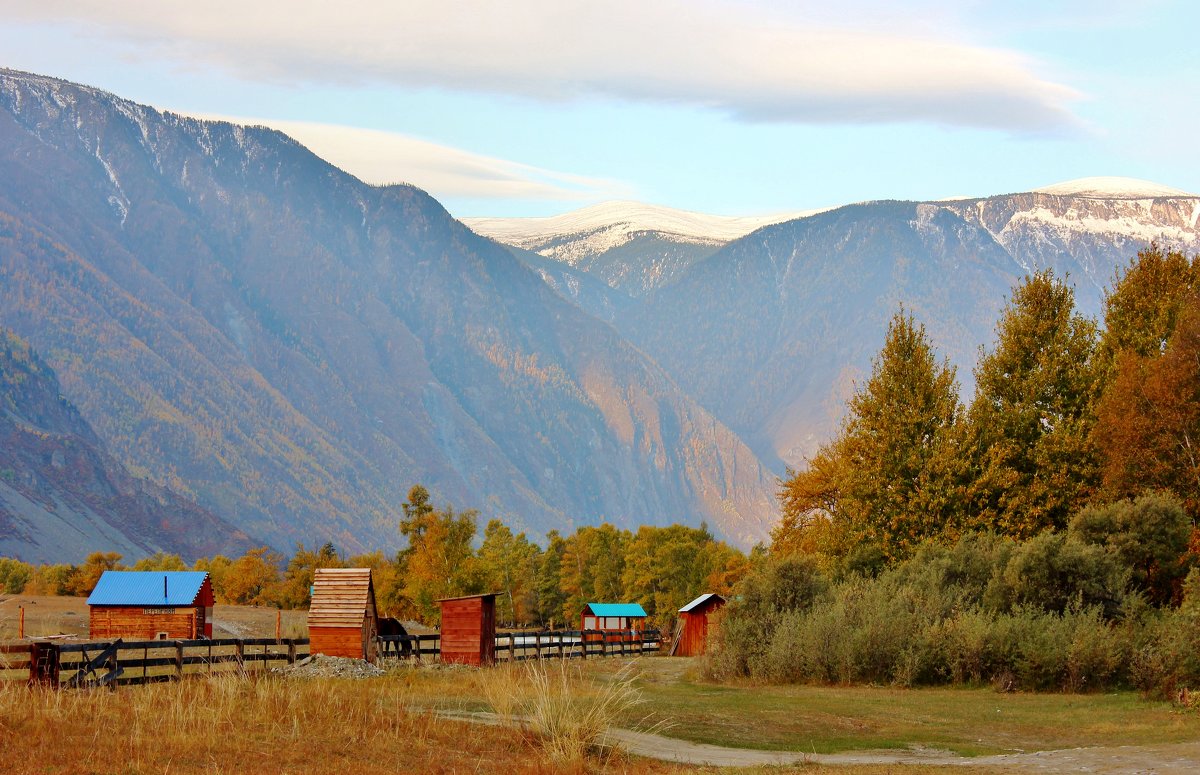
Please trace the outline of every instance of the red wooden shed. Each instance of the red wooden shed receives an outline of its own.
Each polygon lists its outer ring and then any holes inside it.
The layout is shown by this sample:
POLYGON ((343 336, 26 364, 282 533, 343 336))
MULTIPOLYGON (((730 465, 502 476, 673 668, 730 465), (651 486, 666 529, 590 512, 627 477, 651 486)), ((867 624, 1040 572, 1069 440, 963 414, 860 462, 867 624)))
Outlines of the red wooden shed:
POLYGON ((709 632, 715 632, 715 623, 710 623, 710 616, 722 608, 727 602, 725 598, 719 595, 709 593, 700 596, 679 610, 679 622, 676 629, 676 635, 671 652, 671 656, 698 656, 706 653, 709 632))
POLYGON ((495 599, 498 593, 485 594, 443 599, 439 600, 441 611, 440 650, 442 662, 465 664, 478 666, 494 664, 495 658, 495 599))
POLYGON ((308 618, 310 653, 364 659, 374 662, 375 654, 374 638, 377 633, 377 615, 371 568, 324 568, 315 570, 312 598, 308 618))
POLYGON ((104 571, 88 599, 89 611, 89 637, 98 639, 111 638, 140 639, 193 639, 212 636, 212 616, 214 596, 208 573, 200 571, 166 572, 104 571))

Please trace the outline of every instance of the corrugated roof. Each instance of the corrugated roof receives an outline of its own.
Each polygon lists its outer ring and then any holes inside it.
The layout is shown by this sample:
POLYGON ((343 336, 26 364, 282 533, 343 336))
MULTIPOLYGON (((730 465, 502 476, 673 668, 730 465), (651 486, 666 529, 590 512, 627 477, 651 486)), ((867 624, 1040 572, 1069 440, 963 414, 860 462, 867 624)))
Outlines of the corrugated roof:
POLYGON ((360 627, 367 616, 375 617, 375 604, 371 568, 324 568, 315 570, 312 597, 308 618, 309 627, 360 627))
POLYGON ((615 604, 595 603, 587 603, 585 608, 590 610, 593 615, 608 617, 646 617, 647 615, 641 605, 636 603, 619 603, 615 604))
POLYGON ((725 598, 720 595, 712 593, 707 593, 701 595, 680 609, 678 613, 684 613, 689 612, 708 603, 710 600, 715 599, 725 603, 725 598))
POLYGON ((209 573, 202 571, 105 571, 86 602, 90 605, 173 606, 185 606, 194 604, 209 573), (164 578, 166 581, 164 595, 164 578))

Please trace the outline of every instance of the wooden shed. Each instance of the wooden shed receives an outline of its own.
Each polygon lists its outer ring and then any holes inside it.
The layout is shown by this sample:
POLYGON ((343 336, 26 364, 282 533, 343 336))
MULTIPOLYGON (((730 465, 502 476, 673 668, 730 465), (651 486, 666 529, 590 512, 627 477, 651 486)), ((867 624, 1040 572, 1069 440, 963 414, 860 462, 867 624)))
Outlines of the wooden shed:
POLYGON ((715 632, 715 624, 710 622, 710 616, 722 608, 727 602, 725 598, 719 595, 710 593, 701 595, 679 610, 679 619, 671 652, 671 656, 698 656, 705 653, 710 632, 715 632))
POLYGON ((440 649, 442 662, 455 663, 479 666, 493 664, 495 660, 495 637, 496 631, 495 602, 498 592, 478 595, 439 599, 441 612, 440 649))
POLYGON ((88 599, 89 611, 89 637, 96 639, 186 639, 211 638, 214 595, 208 573, 200 571, 144 572, 132 571, 104 571, 88 599))
POLYGON ((310 653, 362 659, 374 661, 376 648, 374 640, 377 630, 377 615, 371 568, 324 568, 316 570, 308 618, 310 653))
POLYGON ((580 630, 621 631, 640 631, 643 627, 647 615, 641 605, 636 603, 586 603, 581 614, 580 625, 580 630))

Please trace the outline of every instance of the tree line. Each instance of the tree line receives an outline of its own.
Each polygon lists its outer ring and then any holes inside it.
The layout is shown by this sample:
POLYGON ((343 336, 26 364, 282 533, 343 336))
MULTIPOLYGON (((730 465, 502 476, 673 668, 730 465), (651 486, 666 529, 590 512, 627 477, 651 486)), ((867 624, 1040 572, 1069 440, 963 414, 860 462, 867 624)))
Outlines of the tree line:
POLYGON ((893 317, 870 376, 849 401, 847 416, 835 438, 820 448, 803 471, 790 471, 780 490, 783 517, 771 535, 773 554, 805 552, 828 562, 875 570, 907 558, 928 539, 948 544, 972 531, 991 531, 1020 540, 1067 527, 1081 510, 1156 492, 1179 499, 1192 525, 1200 514, 1200 259, 1152 246, 1140 252, 1118 276, 1104 299, 1103 325, 1077 312, 1071 287, 1047 270, 1025 278, 1015 289, 997 325, 994 345, 983 353, 974 371, 974 397, 961 404, 956 369, 938 356, 922 325, 903 309, 893 317))
POLYGON ((937 354, 920 322, 902 308, 892 319, 868 380, 856 389, 839 432, 812 457, 805 471, 791 471, 780 487, 782 513, 767 554, 737 586, 705 665, 711 675, 782 682, 927 684, 991 682, 999 688, 1078 691, 1130 685, 1152 696, 1171 697, 1200 683, 1200 529, 1200 260, 1151 245, 1120 271, 1104 300, 1103 325, 1079 313, 1069 284, 1047 271, 1028 276, 1016 288, 975 368, 972 400, 960 403, 956 371, 937 354))
POLYGON ((654 625, 671 628, 678 609, 703 592, 728 593, 748 569, 749 557, 713 536, 705 526, 639 527, 635 532, 608 525, 582 526, 566 537, 552 529, 543 547, 498 520, 489 520, 478 537, 476 511, 435 506, 423 485, 411 487, 397 525, 408 546, 392 557, 380 551, 344 558, 331 543, 314 549, 299 544, 290 559, 263 546, 235 558, 220 555, 197 560, 189 566, 180 556, 161 552, 125 566, 119 553, 92 552, 82 564, 33 565, 9 558, 0 558, 0 592, 87 596, 105 570, 201 570, 209 572, 218 604, 271 606, 286 609, 307 608, 316 569, 336 567, 371 567, 380 614, 436 625, 439 598, 496 591, 498 621, 515 626, 577 627, 582 606, 588 602, 637 602, 642 604, 654 625))

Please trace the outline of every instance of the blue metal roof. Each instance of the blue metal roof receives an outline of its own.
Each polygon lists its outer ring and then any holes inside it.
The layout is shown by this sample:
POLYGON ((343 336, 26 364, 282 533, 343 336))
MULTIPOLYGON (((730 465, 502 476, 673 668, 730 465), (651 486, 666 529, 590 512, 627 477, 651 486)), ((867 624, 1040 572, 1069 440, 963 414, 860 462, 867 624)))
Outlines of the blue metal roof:
POLYGON ((605 603, 587 603, 586 606, 591 611, 593 615, 607 617, 647 617, 646 613, 640 604, 634 603, 604 604, 605 603))
POLYGON ((194 603, 208 574, 203 571, 105 571, 86 602, 90 605, 185 606, 194 603), (166 593, 164 596, 164 578, 166 582, 166 593))

